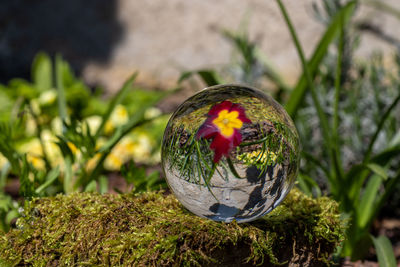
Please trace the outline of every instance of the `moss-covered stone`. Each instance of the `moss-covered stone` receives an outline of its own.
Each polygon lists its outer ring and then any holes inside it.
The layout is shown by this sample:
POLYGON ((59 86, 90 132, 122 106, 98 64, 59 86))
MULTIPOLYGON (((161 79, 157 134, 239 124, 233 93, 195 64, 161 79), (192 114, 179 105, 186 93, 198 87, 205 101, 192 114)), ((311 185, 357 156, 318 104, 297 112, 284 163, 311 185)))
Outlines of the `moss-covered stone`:
POLYGON ((280 263, 285 265, 312 266, 325 265, 328 261, 329 257, 343 237, 343 225, 339 217, 337 203, 327 198, 310 199, 294 188, 280 206, 263 218, 254 222, 244 224, 215 222, 195 216, 186 211, 172 195, 168 195, 164 192, 155 192, 136 195, 103 195, 84 193, 78 193, 47 198, 34 199, 26 204, 24 214, 17 222, 18 228, 2 235, 0 241, 0 265, 13 266, 29 265, 38 266, 160 266, 164 265, 183 266, 214 266, 270 265, 280 263))

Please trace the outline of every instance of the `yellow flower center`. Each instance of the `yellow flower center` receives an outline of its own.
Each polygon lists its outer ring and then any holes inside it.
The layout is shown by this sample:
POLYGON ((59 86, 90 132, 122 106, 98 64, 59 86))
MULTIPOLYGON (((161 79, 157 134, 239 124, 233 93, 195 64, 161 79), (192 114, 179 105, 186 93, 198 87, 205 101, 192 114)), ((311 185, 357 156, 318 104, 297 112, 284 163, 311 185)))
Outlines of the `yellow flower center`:
POLYGON ((234 129, 239 129, 242 127, 243 123, 240 119, 238 119, 239 114, 238 111, 227 112, 229 111, 225 109, 221 111, 220 111, 217 118, 212 121, 212 123, 216 125, 220 131, 220 132, 223 136, 228 138, 232 136, 234 132, 234 129))

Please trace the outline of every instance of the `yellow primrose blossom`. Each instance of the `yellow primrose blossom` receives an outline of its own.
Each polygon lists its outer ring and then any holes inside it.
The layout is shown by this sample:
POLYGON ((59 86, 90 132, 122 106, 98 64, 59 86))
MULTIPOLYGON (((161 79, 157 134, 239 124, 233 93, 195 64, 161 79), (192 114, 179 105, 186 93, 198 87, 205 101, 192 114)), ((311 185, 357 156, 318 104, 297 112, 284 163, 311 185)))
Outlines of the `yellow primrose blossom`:
POLYGON ((79 151, 77 147, 71 142, 67 142, 67 144, 73 155, 76 155, 79 151))
POLYGON ((151 152, 153 148, 153 146, 152 141, 148 135, 149 134, 137 132, 132 135, 133 143, 133 145, 131 149, 132 157, 135 162, 144 163, 148 163, 150 162, 151 152))
POLYGON ((162 114, 161 110, 155 107, 151 107, 147 109, 144 114, 144 118, 147 119, 151 119, 156 117, 162 114))
POLYGON ((32 99, 30 102, 30 106, 32 110, 33 113, 37 115, 39 115, 41 112, 40 106, 38 100, 36 99, 32 99))
POLYGON ((49 90, 48 90, 41 93, 38 99, 38 103, 42 106, 50 105, 54 103, 55 102, 57 98, 57 94, 55 90, 53 89, 49 90))
POLYGON ((85 123, 89 126, 90 134, 93 135, 97 132, 98 129, 101 124, 102 119, 101 116, 96 115, 90 116, 84 119, 85 123))
POLYGON ((119 126, 124 124, 128 122, 128 113, 126 108, 122 105, 117 105, 113 111, 110 116, 110 120, 114 126, 119 126))
POLYGON ((87 172, 90 172, 96 167, 99 160, 102 154, 100 153, 96 153, 95 156, 90 159, 86 162, 86 164, 85 168, 87 172))
POLYGON ((38 138, 34 138, 20 147, 20 151, 23 153, 26 153, 28 162, 30 162, 36 169, 43 170, 45 169, 45 163, 42 157, 43 157, 43 152, 42 147, 38 138))
POLYGON ((107 157, 104 162, 104 166, 107 170, 116 171, 120 170, 121 167, 123 163, 124 163, 122 159, 119 155, 114 153, 110 153, 107 157))
POLYGON ((51 122, 51 126, 52 132, 56 135, 61 135, 62 133, 63 124, 61 118, 59 117, 55 117, 51 122))
POLYGON ((25 115, 26 120, 25 127, 25 134, 28 136, 33 136, 35 135, 37 130, 37 126, 36 122, 30 112, 27 112, 25 115))
POLYGON ((126 109, 123 105, 117 105, 114 109, 110 116, 109 120, 106 122, 104 130, 107 135, 111 134, 114 130, 116 128, 119 126, 123 125, 128 122, 129 118, 128 113, 126 109))
POLYGON ((8 162, 8 161, 6 157, 5 158, 1 152, 0 155, 0 171, 8 162))

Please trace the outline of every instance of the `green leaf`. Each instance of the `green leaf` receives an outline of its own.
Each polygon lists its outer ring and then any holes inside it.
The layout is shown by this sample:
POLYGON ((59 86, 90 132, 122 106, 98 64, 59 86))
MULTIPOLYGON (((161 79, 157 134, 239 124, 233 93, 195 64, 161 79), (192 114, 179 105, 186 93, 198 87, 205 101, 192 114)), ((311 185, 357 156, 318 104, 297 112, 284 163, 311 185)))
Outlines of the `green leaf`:
POLYGON ((178 83, 180 83, 189 78, 195 74, 198 74, 206 84, 207 86, 211 86, 221 84, 225 83, 224 82, 214 70, 200 70, 196 71, 184 72, 180 77, 178 81, 178 83))
POLYGON ((359 228, 364 228, 370 225, 374 211, 374 207, 378 194, 379 189, 382 183, 382 178, 378 175, 372 175, 367 184, 363 195, 360 201, 360 203, 356 210, 357 216, 357 223, 359 228))
POLYGON ((59 167, 55 167, 57 168, 51 170, 48 174, 45 179, 45 183, 44 183, 35 190, 35 193, 38 194, 42 193, 45 189, 55 182, 59 176, 60 172, 59 167))
POLYGON ((17 210, 13 209, 14 210, 9 211, 6 216, 5 219, 6 223, 9 224, 11 223, 11 221, 19 216, 19 214, 17 210))
POLYGON ((387 171, 381 166, 377 164, 371 163, 365 165, 373 172, 384 179, 385 181, 388 178, 387 171))
MULTIPOLYGON (((327 28, 324 34, 320 40, 310 59, 307 64, 312 77, 315 77, 320 64, 327 53, 328 48, 335 39, 340 30, 341 25, 342 21, 345 28, 354 10, 356 2, 355 1, 351 1, 342 8, 336 15, 332 20, 330 24, 327 28)), ((295 116, 302 102, 307 90, 309 90, 306 74, 303 72, 296 86, 292 92, 288 101, 285 106, 286 110, 291 117, 295 116)))
POLYGON ((127 92, 131 89, 132 89, 133 82, 134 82, 138 74, 136 71, 132 76, 130 76, 128 80, 125 82, 123 86, 113 98, 108 106, 107 111, 103 114, 101 123, 95 134, 95 138, 98 138, 111 114, 114 109, 117 105, 121 103, 121 102, 127 94, 127 92))
POLYGON ((309 196, 313 196, 314 191, 317 198, 321 196, 321 191, 319 187, 317 182, 313 180, 310 176, 303 174, 299 174, 297 179, 298 183, 298 187, 306 194, 309 196))
POLYGON ((72 157, 68 155, 67 156, 63 156, 65 157, 64 161, 65 167, 63 185, 63 189, 65 194, 73 193, 74 189, 73 171, 72 166, 72 157))
POLYGON ((46 53, 40 52, 35 56, 32 67, 32 79, 38 91, 45 91, 51 89, 53 86, 53 76, 52 63, 50 58, 46 53))
MULTIPOLYGON (((11 164, 8 162, 6 162, 3 166, 0 171, 0 192, 2 192, 3 191, 6 184, 7 178, 8 175, 11 170, 11 164)), ((0 154, 1 156, 1 151, 0 154)))
POLYGON ((100 194, 104 194, 108 192, 108 179, 105 175, 101 175, 99 178, 98 184, 99 186, 99 192, 100 194))
MULTIPOLYGON (((56 83, 58 94, 58 103, 59 115, 61 119, 63 122, 67 121, 68 117, 67 110, 67 103, 65 95, 64 87, 63 76, 64 63, 61 56, 57 54, 56 59, 56 83)), ((63 127, 63 132, 67 131, 66 130, 64 124, 63 127)))
POLYGON ((84 192, 97 192, 97 182, 94 180, 93 180, 89 182, 86 186, 84 190, 84 192))
POLYGON ((396 258, 395 258, 391 242, 390 241, 386 236, 381 235, 377 238, 371 236, 375 247, 378 259, 379 265, 381 267, 396 267, 396 258))
POLYGON ((365 154, 363 162, 364 162, 368 161, 372 153, 373 148, 376 140, 377 140, 379 134, 383 128, 384 125, 389 116, 394 109, 400 101, 400 92, 396 98, 395 98, 391 104, 383 114, 379 122, 376 130, 374 134, 371 139, 370 143, 369 143, 367 151, 365 154))

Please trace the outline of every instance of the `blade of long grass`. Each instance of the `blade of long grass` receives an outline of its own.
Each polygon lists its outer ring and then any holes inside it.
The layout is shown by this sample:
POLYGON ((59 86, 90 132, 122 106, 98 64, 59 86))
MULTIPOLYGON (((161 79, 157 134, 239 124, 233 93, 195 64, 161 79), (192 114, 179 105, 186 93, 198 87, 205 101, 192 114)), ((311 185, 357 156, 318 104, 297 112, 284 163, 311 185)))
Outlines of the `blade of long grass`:
POLYGON ((332 134, 334 155, 335 157, 334 161, 335 168, 339 173, 340 177, 344 176, 341 161, 340 153, 339 130, 339 107, 340 91, 342 83, 341 82, 342 61, 342 57, 344 49, 344 33, 343 16, 339 16, 339 36, 338 51, 336 67, 335 88, 335 93, 334 108, 333 119, 332 134))
POLYGON ((363 0, 362 2, 386 13, 391 15, 400 20, 400 10, 399 10, 388 4, 382 1, 370 0, 363 0))
POLYGON ((396 258, 395 258, 392 245, 389 239, 385 236, 382 235, 376 238, 372 236, 371 237, 373 241, 376 251, 378 259, 379 265, 381 267, 396 267, 396 258))
POLYGON ((0 171, 0 192, 2 192, 6 184, 7 178, 8 175, 11 169, 11 164, 7 161, 3 166, 0 171))
POLYGON ((51 170, 45 178, 46 182, 39 186, 35 191, 36 194, 40 194, 41 193, 48 187, 53 183, 55 182, 58 177, 60 173, 59 167, 55 167, 57 168, 51 170))
POLYGON ((372 152, 373 147, 377 138, 383 127, 386 121, 393 110, 399 102, 400 100, 400 92, 399 94, 385 112, 381 118, 381 119, 378 124, 377 128, 374 134, 371 139, 370 144, 369 142, 368 148, 365 154, 363 162, 365 163, 366 162, 370 159, 372 152))
POLYGON ((66 156, 64 161, 65 167, 64 177, 63 184, 63 189, 65 194, 69 194, 73 192, 74 190, 73 173, 71 159, 73 157, 67 156, 66 156))
POLYGON ((373 156, 369 161, 377 164, 381 164, 382 165, 386 163, 395 156, 400 154, 400 144, 392 147, 390 147, 379 153, 373 156))
POLYGON ((321 196, 321 191, 319 187, 317 182, 313 180, 310 176, 302 174, 299 174, 297 179, 299 188, 306 194, 309 196, 313 196, 314 191, 317 198, 321 196))
POLYGON ((107 121, 111 115, 112 112, 118 104, 120 104, 122 100, 123 100, 127 93, 132 87, 133 83, 138 75, 138 72, 135 72, 134 74, 129 77, 122 87, 112 99, 105 113, 103 114, 101 123, 96 132, 94 137, 97 139, 103 130, 107 121))
POLYGON ((375 204, 372 217, 373 219, 387 202, 387 200, 391 194, 392 195, 397 189, 397 186, 396 186, 400 181, 400 171, 399 169, 397 173, 394 178, 389 179, 385 185, 385 190, 384 192, 379 198, 376 205, 375 204))
MULTIPOLYGON (((340 21, 342 20, 344 26, 346 26, 354 10, 355 6, 355 1, 351 1, 344 6, 336 15, 333 19, 320 40, 309 61, 308 60, 308 64, 311 76, 314 77, 316 74, 320 64, 322 60, 325 56, 330 45, 335 39, 339 31, 340 27, 340 21)), ((303 72, 297 84, 293 90, 288 101, 285 106, 288 113, 292 118, 296 116, 297 111, 299 108, 304 98, 306 91, 309 89, 307 80, 306 73, 303 72)))
POLYGON ((360 200, 358 207, 356 210, 357 216, 357 224, 359 228, 364 229, 371 221, 373 213, 373 207, 377 198, 379 189, 382 183, 382 178, 378 175, 372 175, 367 184, 365 188, 364 193, 360 200))
POLYGON ((196 74, 198 74, 206 84, 207 86, 211 86, 215 85, 222 84, 224 83, 223 79, 213 70, 208 70, 204 69, 206 70, 202 70, 185 72, 181 75, 178 81, 178 83, 180 83, 188 79, 192 76, 196 74))
POLYGON ((46 54, 42 52, 39 52, 35 57, 32 66, 32 79, 34 83, 37 90, 42 91, 48 90, 52 88, 53 88, 53 74, 52 63, 50 57, 46 54))
POLYGON ((386 169, 381 166, 377 164, 371 163, 370 163, 366 165, 367 167, 368 168, 377 175, 386 180, 388 179, 388 175, 386 169))
MULTIPOLYGON (((327 148, 329 152, 330 159, 336 168, 337 169, 338 164, 336 164, 336 158, 334 152, 332 148, 332 141, 330 135, 330 131, 328 121, 319 101, 308 65, 305 59, 304 53, 300 43, 298 39, 297 34, 293 26, 285 7, 280 0, 276 0, 280 8, 282 14, 285 20, 290 32, 300 58, 302 65, 311 94, 317 113, 322 130, 323 137, 326 142, 328 146, 327 148)), ((336 176, 338 176, 338 179, 343 179, 340 175, 340 170, 336 170, 336 176)))
MULTIPOLYGON (((56 60, 55 58, 56 67, 55 65, 56 71, 56 84, 58 95, 57 97, 58 101, 58 107, 59 115, 61 119, 63 122, 67 121, 68 117, 67 110, 67 106, 64 88, 63 77, 63 73, 64 63, 62 59, 61 55, 56 55, 56 60)), ((62 128, 63 134, 66 130, 65 125, 63 124, 62 128)))

